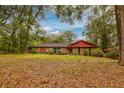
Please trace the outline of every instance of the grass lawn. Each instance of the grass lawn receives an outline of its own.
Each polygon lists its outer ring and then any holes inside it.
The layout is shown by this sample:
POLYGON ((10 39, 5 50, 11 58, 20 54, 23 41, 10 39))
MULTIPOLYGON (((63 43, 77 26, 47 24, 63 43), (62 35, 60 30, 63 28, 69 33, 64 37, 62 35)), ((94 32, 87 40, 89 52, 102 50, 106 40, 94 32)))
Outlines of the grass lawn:
POLYGON ((124 67, 120 66, 117 64, 117 60, 110 59, 108 58, 83 56, 65 55, 58 55, 38 54, 9 54, 7 55, 0 55, 0 87, 55 87, 53 88, 60 87, 124 87, 124 67))

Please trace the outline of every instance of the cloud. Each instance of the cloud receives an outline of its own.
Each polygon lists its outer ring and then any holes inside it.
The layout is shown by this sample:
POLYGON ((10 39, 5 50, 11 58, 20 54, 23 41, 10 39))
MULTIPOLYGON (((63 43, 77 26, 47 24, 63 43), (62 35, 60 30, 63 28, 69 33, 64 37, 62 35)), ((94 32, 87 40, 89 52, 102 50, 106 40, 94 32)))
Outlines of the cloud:
POLYGON ((61 32, 57 30, 55 31, 51 31, 50 34, 59 34, 61 32))
POLYGON ((47 32, 47 34, 59 34, 60 32, 60 30, 54 28, 49 26, 48 26, 41 28, 47 32))
POLYGON ((43 27, 44 30, 49 34, 58 34, 63 31, 67 30, 71 30, 72 31, 76 34, 79 39, 82 38, 80 39, 85 39, 85 37, 80 37, 82 33, 82 31, 88 30, 86 28, 86 27, 88 20, 88 18, 91 14, 90 10, 86 11, 84 14, 83 12, 82 19, 83 20, 76 20, 75 19, 74 24, 71 25, 67 23, 63 22, 60 21, 53 12, 48 11, 47 10, 45 15, 46 17, 45 21, 44 19, 40 21, 39 20, 41 27, 43 27))
POLYGON ((41 28, 46 31, 53 31, 53 28, 48 26, 41 28))
POLYGON ((78 36, 77 40, 86 40, 86 36, 78 36))

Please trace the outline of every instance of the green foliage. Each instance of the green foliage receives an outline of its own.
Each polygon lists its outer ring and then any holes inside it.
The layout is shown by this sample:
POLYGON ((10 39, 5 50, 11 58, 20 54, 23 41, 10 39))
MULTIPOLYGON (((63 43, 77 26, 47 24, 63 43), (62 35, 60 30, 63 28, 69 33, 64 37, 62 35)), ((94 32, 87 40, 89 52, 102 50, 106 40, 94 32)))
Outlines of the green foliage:
POLYGON ((71 24, 76 20, 81 20, 83 16, 82 16, 85 11, 87 11, 87 9, 91 10, 92 14, 91 12, 90 20, 87 27, 88 29, 87 33, 87 38, 91 41, 99 45, 102 50, 106 49, 104 48, 116 47, 117 45, 117 38, 116 27, 115 18, 114 11, 113 13, 114 8, 110 6, 0 6, 0 32, 0 51, 3 51, 7 53, 11 52, 12 53, 18 52, 23 53, 27 51, 28 47, 28 46, 35 45, 46 42, 63 43, 69 43, 75 39, 76 37, 76 35, 71 31, 65 31, 56 35, 49 35, 44 31, 41 29, 38 21, 39 19, 44 18, 44 11, 49 9, 53 11, 57 16, 59 18, 63 21, 71 24))
POLYGON ((32 48, 31 51, 31 53, 37 53, 36 48, 32 48))
POLYGON ((63 21, 71 24, 75 23, 74 22, 74 20, 78 20, 82 19, 82 16, 83 12, 90 6, 83 6, 79 5, 75 6, 77 5, 73 6, 71 5, 67 6, 69 5, 65 6, 67 5, 62 6, 58 5, 59 6, 54 6, 54 10, 58 18, 60 18, 63 23, 63 21))
POLYGON ((98 48, 96 49, 91 50, 91 55, 94 56, 103 57, 104 53, 102 50, 103 49, 98 48))
POLYGON ((53 40, 50 42, 55 43, 69 43, 73 41, 74 39, 75 41, 76 36, 77 35, 73 32, 69 30, 64 30, 66 31, 61 32, 57 35, 53 35, 52 38, 53 40))
POLYGON ((108 52, 107 52, 105 56, 106 57, 117 59, 119 56, 119 51, 117 50, 112 50, 108 52))
POLYGON ((63 32, 62 35, 63 39, 67 42, 65 43, 70 43, 71 42, 76 38, 76 34, 73 32, 69 30, 67 30, 63 32))
POLYGON ((0 14, 1 18, 0 19, 0 45, 1 43, 0 48, 1 50, 7 53, 13 53, 18 52, 23 53, 27 51, 28 47, 33 40, 33 38, 31 38, 31 34, 30 34, 32 30, 37 30, 39 28, 38 24, 37 19, 42 18, 43 18, 45 6, 36 6, 38 7, 34 6, 0 6, 0 12, 1 10, 0 14))
MULTIPOLYGON (((88 25, 86 25, 88 31, 86 32, 85 33, 86 36, 89 41, 93 42, 98 45, 99 45, 99 47, 103 50, 109 48, 113 48, 117 47, 118 43, 117 39, 116 22, 115 17, 115 13, 114 9, 115 10, 113 6, 55 6, 55 10, 54 10, 56 14, 61 20, 71 24, 73 23, 73 21, 77 20, 81 20, 83 18, 82 13, 85 13, 85 11, 90 11, 88 25)), ((85 35, 84 34, 84 33, 81 34, 85 35)))
POLYGON ((87 37, 90 41, 95 43, 95 44, 99 45, 99 47, 103 50, 109 48, 117 47, 117 36, 116 25, 114 12, 114 8, 111 6, 95 6, 92 11, 93 11, 93 13, 90 17, 90 20, 87 27, 88 29, 87 34, 86 32, 87 37))
POLYGON ((60 48, 53 48, 53 53, 60 54, 61 51, 60 48))

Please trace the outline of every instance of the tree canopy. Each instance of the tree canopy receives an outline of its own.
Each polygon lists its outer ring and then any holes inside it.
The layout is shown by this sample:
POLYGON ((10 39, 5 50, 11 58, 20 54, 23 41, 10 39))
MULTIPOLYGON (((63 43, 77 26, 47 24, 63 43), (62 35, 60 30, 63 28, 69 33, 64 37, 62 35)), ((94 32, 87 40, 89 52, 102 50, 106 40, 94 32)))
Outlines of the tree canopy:
POLYGON ((75 20, 81 20, 83 17, 83 13, 88 10, 91 14, 89 17, 89 19, 86 31, 85 32, 86 37, 87 35, 87 40, 91 41, 99 45, 101 49, 105 50, 104 49, 113 47, 117 47, 117 35, 115 18, 114 7, 112 6, 0 6, 0 32, 0 50, 6 52, 15 52, 15 53, 19 52, 23 53, 27 51, 28 46, 32 45, 36 45, 42 42, 55 42, 68 43, 74 40, 76 37, 75 33, 71 32, 73 31, 67 31, 69 30, 60 33, 57 35, 48 35, 40 26, 38 21, 42 19, 44 19, 44 15, 46 10, 53 11, 58 18, 63 22, 70 23, 68 24, 73 24, 75 20))

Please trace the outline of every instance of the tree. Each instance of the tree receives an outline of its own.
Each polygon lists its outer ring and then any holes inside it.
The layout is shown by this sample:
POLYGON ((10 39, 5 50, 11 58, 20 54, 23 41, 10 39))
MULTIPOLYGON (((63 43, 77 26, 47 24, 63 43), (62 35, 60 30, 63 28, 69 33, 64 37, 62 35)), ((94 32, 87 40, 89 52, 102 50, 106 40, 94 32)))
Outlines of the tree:
POLYGON ((39 18, 43 18, 44 14, 44 11, 46 6, 0 6, 0 11, 1 9, 0 15, 1 19, 0 20, 0 30, 2 34, 2 39, 1 37, 0 41, 2 44, 1 48, 0 49, 6 52, 17 52, 15 53, 19 52, 23 53, 27 50, 29 43, 29 36, 31 31, 37 26, 34 25, 38 25, 38 20, 39 18))
MULTIPOLYGON (((38 20, 40 17, 43 18, 45 9, 46 6, 0 6, 0 43, 0 50, 3 50, 7 52, 14 52, 18 50, 20 51, 18 52, 24 52, 26 51, 29 44, 29 39, 30 31, 32 31, 35 24, 36 26, 38 22, 38 20)), ((81 20, 82 18, 82 14, 88 9, 95 7, 96 6, 49 6, 49 8, 53 11, 54 11, 58 18, 60 18, 62 22, 63 21, 68 22, 68 23, 73 24, 73 21, 77 20, 81 20)), ((117 26, 117 30, 119 45, 119 51, 120 55, 119 60, 120 65, 124 65, 124 6, 115 6, 116 20, 117 26)))
POLYGON ((67 30, 63 32, 62 35, 63 38, 66 43, 69 43, 73 41, 74 39, 75 41, 76 36, 77 35, 73 32, 69 30, 67 30))
POLYGON ((58 5, 59 6, 53 6, 53 9, 58 18, 60 18, 60 19, 62 22, 66 22, 72 24, 73 24, 75 20, 81 20, 82 16, 82 14, 83 14, 85 10, 89 8, 89 6, 84 6, 86 5, 82 6, 78 5, 79 6, 68 5, 70 6, 66 5, 62 6, 58 5))
POLYGON ((60 32, 57 34, 51 35, 51 34, 48 36, 46 37, 50 40, 46 42, 59 43, 69 43, 76 39, 76 34, 73 32, 69 30, 64 30, 66 31, 60 32))
POLYGON ((124 65, 124 6, 120 5, 121 6, 117 5, 119 6, 115 6, 116 17, 117 29, 118 34, 119 46, 119 56, 120 54, 119 59, 119 63, 120 65, 124 65))
POLYGON ((104 51, 104 49, 110 48, 114 48, 118 47, 117 44, 117 36, 116 25, 115 18, 114 7, 112 6, 97 6, 93 8, 96 8, 91 11, 93 11, 91 16, 90 17, 89 22, 87 28, 88 31, 86 31, 86 34, 90 41, 94 42, 95 43, 104 51))
MULTIPOLYGON (((58 17, 62 20, 66 22, 73 23, 73 21, 78 19, 79 21, 82 17, 82 12, 88 8, 84 6, 68 6, 64 7, 60 6, 56 6, 55 9, 55 11, 58 17)), ((115 9, 116 16, 117 30, 119 45, 119 57, 120 55, 119 59, 119 63, 120 65, 124 65, 124 6, 116 6, 115 9)), ((95 6, 90 6, 93 7, 95 6)))

